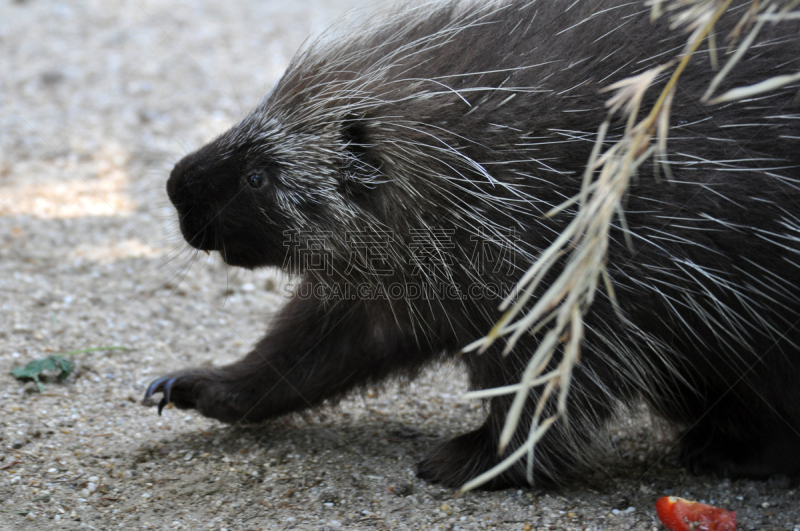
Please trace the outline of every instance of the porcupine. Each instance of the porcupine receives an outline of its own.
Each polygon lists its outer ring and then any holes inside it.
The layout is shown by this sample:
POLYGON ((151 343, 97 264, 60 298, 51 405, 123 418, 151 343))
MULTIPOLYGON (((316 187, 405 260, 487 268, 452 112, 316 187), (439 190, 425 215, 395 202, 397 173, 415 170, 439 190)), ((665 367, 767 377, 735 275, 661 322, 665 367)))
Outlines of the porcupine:
MULTIPOLYGON (((277 85, 243 121, 175 165, 166 186, 186 241, 199 250, 218 251, 227 264, 249 268, 278 265, 299 275, 296 295, 283 306, 266 335, 241 361, 222 367, 183 370, 154 380, 145 395, 164 393, 158 411, 168 402, 226 422, 258 421, 309 408, 394 375, 410 377, 432 362, 455 356, 461 348, 485 334, 497 320, 502 293, 474 287, 510 286, 567 225, 574 208, 551 218, 544 214, 577 194, 610 95, 601 89, 678 55, 687 39, 662 19, 651 23, 649 9, 642 2, 618 0, 559 2, 509 0, 489 3, 443 2, 404 8, 338 36, 330 32, 298 53, 277 85), (394 285, 425 288, 393 298, 394 285)), ((714 71, 704 44, 681 76, 672 111, 668 148, 669 180, 644 171, 633 180, 624 201, 625 221, 612 227, 606 265, 619 305, 600 292, 585 318, 585 335, 567 403, 567 422, 557 422, 536 445, 534 482, 543 487, 580 476, 594 459, 587 448, 620 406, 644 399, 656 413, 682 428, 680 460, 693 471, 752 477, 800 473, 800 329, 800 114, 796 83, 744 102, 710 106, 698 103, 714 71)), ((443 443, 418 465, 419 477, 456 487, 499 462, 498 439, 511 398, 491 398, 483 426, 443 443)), ((800 70, 800 39, 796 22, 764 26, 757 42, 725 80, 719 91, 800 70)), ((483 354, 462 356, 474 389, 516 384, 541 336, 522 337, 507 359, 496 344, 483 354)), ((723 58, 731 31, 749 4, 739 0, 713 29, 723 58)), ((526 484, 525 464, 520 462, 486 485, 493 488, 526 484)), ((517 433, 527 433, 537 395, 533 391, 517 433)), ((621 137, 625 119, 613 119, 605 145, 621 137)), ((667 79, 664 73, 648 91, 643 105, 651 105, 667 79)), ((506 452, 522 444, 518 434, 506 452)))

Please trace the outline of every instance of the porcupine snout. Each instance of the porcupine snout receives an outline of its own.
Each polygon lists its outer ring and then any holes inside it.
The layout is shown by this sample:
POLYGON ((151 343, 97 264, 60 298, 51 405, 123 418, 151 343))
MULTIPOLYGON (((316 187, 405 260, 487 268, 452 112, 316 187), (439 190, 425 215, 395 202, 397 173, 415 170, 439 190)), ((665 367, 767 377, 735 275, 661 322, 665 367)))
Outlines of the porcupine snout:
POLYGON ((286 238, 284 231, 292 228, 293 216, 282 211, 277 188, 277 169, 273 159, 258 152, 253 154, 246 144, 235 149, 229 147, 230 139, 223 137, 186 156, 176 164, 171 173, 166 186, 167 193, 176 210, 182 234, 191 246, 204 251, 219 251, 223 261, 230 265, 251 268, 268 265, 279 266, 284 262, 286 250, 286 238))
POLYGON ((195 154, 191 154, 178 162, 174 167, 167 182, 166 189, 169 198, 177 211, 181 231, 187 242, 197 249, 210 251, 217 250, 218 239, 215 218, 219 216, 216 207, 203 198, 213 196, 208 189, 210 185, 208 179, 204 178, 203 169, 195 154))

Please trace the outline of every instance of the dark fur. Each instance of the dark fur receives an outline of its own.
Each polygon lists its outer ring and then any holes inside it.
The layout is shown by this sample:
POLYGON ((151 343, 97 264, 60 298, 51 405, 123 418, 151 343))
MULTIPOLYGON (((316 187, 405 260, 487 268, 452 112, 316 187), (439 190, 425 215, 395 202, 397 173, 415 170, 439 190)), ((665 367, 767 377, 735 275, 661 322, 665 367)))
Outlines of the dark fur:
MULTIPOLYGON (((286 265, 286 231, 314 231, 331 251, 332 271, 299 270, 304 287, 338 283, 455 282, 463 288, 477 282, 510 285, 567 224, 574 209, 549 220, 541 214, 577 193, 598 125, 606 118, 604 86, 676 57, 687 37, 668 30, 666 18, 652 24, 641 2, 587 0, 582 2, 514 1, 489 10, 455 6, 425 7, 423 14, 399 13, 389 22, 367 24, 347 40, 310 47, 301 53, 275 88, 243 122, 177 164, 166 186, 188 242, 199 249, 218 250, 227 263, 251 268, 286 265), (420 278, 406 259, 414 229, 452 229, 451 265, 420 278), (392 272, 387 276, 349 269, 348 233, 387 230, 395 237, 386 248, 392 272), (500 271, 477 274, 470 262, 481 227, 501 238, 503 227, 516 229, 515 254, 500 271), (454 22, 470 27, 446 36, 441 31, 454 22), (253 189, 246 180, 257 172, 265 184, 253 189)), ((800 288, 800 114, 796 84, 752 101, 711 107, 697 103, 713 74, 705 45, 681 78, 672 114, 668 154, 674 181, 655 178, 650 166, 633 182, 624 205, 634 249, 626 246, 620 226, 613 230, 607 265, 626 324, 618 320, 606 295, 600 294, 586 317, 586 332, 568 403, 569 422, 557 422, 536 447, 535 483, 545 486, 575 476, 589 459, 584 450, 620 404, 644 398, 654 411, 686 429, 681 441, 683 462, 694 471, 753 477, 800 473, 800 288)), ((431 361, 451 356, 486 333, 498 318, 498 297, 475 300, 325 300, 296 297, 285 305, 265 337, 239 362, 217 369, 190 369, 156 380, 146 395, 165 391, 165 400, 226 422, 257 421, 312 407, 395 374, 413 375, 431 361)), ((447 442, 419 465, 419 476, 455 487, 498 463, 497 441, 510 398, 492 399, 484 427, 447 442)), ((729 76, 718 92, 800 70, 800 47, 796 22, 765 26, 758 43, 729 76)), ((516 383, 539 337, 523 337, 509 358, 500 357, 501 345, 463 358, 475 389, 516 383)), ((721 62, 726 60, 727 35, 743 12, 741 3, 716 27, 721 62)), ((488 486, 498 487, 525 484, 524 464, 515 465, 488 486)), ((531 421, 530 408, 510 451, 519 445, 531 421)), ((611 139, 620 138, 623 119, 612 124, 611 139)), ((665 81, 662 77, 645 103, 651 105, 665 81)))

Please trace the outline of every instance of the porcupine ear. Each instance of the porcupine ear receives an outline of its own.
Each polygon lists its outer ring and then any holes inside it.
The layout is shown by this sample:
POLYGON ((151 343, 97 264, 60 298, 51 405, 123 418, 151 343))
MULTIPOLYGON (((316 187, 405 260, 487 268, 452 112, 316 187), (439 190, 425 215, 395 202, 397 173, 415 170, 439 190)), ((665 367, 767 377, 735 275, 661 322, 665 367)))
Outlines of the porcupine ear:
POLYGON ((363 117, 351 115, 342 120, 342 128, 341 132, 345 150, 345 163, 342 169, 342 180, 341 187, 344 194, 352 198, 357 199, 365 195, 382 181, 381 163, 376 150, 376 145, 371 141, 367 120, 363 117))

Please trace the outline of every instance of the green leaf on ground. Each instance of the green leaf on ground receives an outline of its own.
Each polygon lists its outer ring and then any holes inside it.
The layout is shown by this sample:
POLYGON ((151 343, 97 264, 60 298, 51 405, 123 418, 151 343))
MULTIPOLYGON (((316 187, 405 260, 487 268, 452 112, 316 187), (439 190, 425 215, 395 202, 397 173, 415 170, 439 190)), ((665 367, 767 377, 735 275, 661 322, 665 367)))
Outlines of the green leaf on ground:
POLYGON ((32 361, 23 367, 16 367, 11 370, 12 375, 16 378, 22 380, 31 380, 35 382, 40 393, 44 391, 45 387, 41 382, 40 377, 46 372, 57 372, 56 378, 61 381, 67 378, 71 373, 74 367, 74 363, 63 356, 79 354, 97 351, 120 350, 130 350, 126 347, 120 346, 112 346, 110 347, 103 347, 91 348, 52 355, 50 356, 32 361))
POLYGON ((23 367, 14 367, 11 372, 14 377, 21 380, 33 380, 37 385, 39 392, 44 392, 44 386, 40 380, 40 376, 47 371, 53 372, 58 371, 56 378, 60 380, 66 379, 71 373, 74 366, 71 361, 58 355, 54 355, 44 358, 32 361, 23 367))

